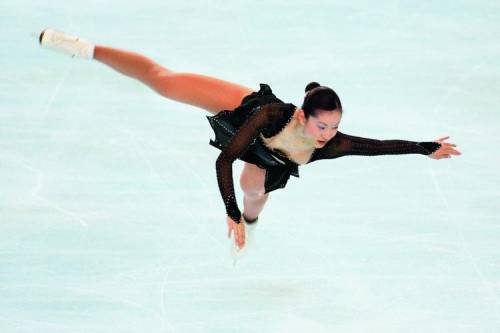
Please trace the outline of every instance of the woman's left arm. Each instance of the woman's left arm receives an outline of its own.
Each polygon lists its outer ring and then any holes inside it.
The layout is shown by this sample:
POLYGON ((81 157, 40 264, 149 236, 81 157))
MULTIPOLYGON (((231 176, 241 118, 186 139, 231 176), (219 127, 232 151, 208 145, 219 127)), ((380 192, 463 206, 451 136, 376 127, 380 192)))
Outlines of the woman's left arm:
POLYGON ((381 140, 358 137, 349 135, 339 132, 322 148, 315 151, 310 162, 321 159, 330 159, 350 155, 362 155, 367 156, 405 154, 418 154, 427 155, 434 159, 448 158, 452 155, 460 155, 460 152, 454 149, 455 144, 444 142, 450 137, 444 137, 432 142, 420 142, 401 140, 381 140))

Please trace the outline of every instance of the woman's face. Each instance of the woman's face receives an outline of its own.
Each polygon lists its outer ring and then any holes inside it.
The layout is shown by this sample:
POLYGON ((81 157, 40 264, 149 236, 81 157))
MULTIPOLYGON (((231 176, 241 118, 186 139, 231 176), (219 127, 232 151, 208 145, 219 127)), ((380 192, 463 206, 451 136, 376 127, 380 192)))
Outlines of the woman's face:
POLYGON ((338 128, 342 115, 340 111, 336 110, 332 111, 317 109, 316 116, 311 116, 307 119, 303 118, 304 122, 304 135, 314 141, 314 148, 321 148, 331 139, 336 135, 338 128))

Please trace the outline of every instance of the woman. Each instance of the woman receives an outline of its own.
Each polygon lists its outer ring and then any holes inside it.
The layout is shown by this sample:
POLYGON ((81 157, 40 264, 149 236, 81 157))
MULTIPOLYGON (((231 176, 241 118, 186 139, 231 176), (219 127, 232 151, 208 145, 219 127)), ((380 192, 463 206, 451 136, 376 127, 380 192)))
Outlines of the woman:
POLYGON ((347 135, 337 131, 342 115, 342 105, 336 93, 331 89, 314 82, 307 85, 305 98, 301 108, 279 100, 268 85, 260 83, 260 89, 256 92, 249 88, 215 78, 197 74, 175 72, 160 65, 140 54, 91 43, 52 29, 46 29, 40 34, 39 41, 42 46, 86 59, 94 59, 109 66, 123 74, 139 80, 163 96, 204 109, 212 114, 208 119, 217 137, 209 143, 222 150, 216 163, 218 183, 227 211, 228 237, 234 232, 236 246, 241 249, 245 243, 245 225, 255 224, 271 191, 284 187, 290 175, 298 176, 298 166, 322 159, 328 159, 350 155, 420 154, 436 159, 448 158, 461 153, 455 149, 456 145, 444 141, 450 137, 445 137, 433 142, 416 142, 400 140, 374 140, 347 135), (244 160, 244 168, 240 178, 240 184, 244 194, 244 204, 243 215, 239 209, 235 198, 231 164, 237 159, 244 160))

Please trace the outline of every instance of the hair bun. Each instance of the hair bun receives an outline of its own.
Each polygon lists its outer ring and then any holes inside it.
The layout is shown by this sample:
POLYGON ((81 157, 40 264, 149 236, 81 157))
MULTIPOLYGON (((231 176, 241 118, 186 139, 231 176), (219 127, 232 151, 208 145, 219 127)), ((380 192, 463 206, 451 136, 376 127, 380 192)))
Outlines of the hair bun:
POLYGON ((317 82, 311 82, 306 86, 305 91, 306 93, 311 90, 313 89, 322 86, 317 82))

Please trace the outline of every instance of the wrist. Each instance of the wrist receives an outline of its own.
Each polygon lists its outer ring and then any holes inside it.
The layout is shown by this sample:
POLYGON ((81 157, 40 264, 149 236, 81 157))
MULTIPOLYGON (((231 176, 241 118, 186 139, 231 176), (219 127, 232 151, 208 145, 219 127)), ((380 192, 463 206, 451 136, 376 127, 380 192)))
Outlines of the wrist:
POLYGON ((235 214, 228 214, 228 217, 233 221, 238 224, 241 222, 241 213, 239 216, 235 214))
POLYGON ((417 145, 425 150, 426 155, 430 155, 436 151, 440 148, 441 148, 441 144, 437 142, 418 142, 417 145))

